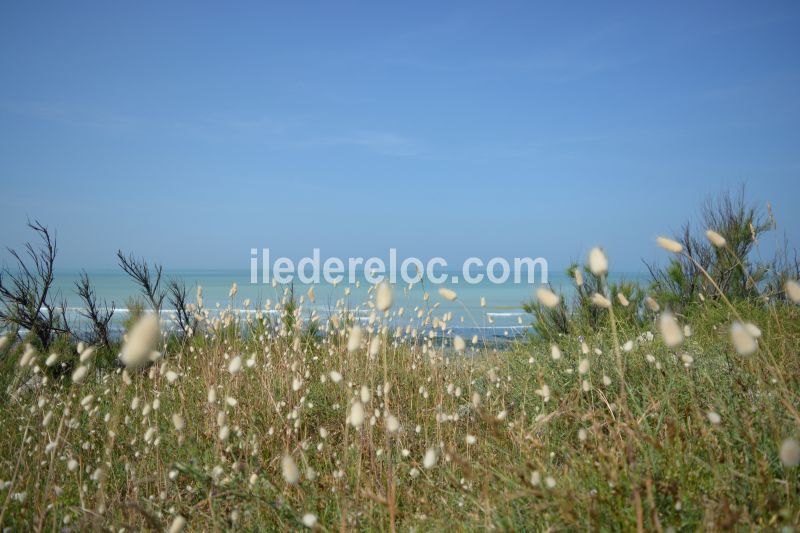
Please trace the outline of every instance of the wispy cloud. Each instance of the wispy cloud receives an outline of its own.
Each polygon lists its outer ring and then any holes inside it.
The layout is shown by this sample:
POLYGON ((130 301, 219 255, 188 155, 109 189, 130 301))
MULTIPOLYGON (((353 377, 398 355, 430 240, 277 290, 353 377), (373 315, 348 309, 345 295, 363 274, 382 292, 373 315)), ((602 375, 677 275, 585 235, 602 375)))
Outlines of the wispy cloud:
POLYGON ((191 118, 173 117, 154 117, 120 114, 112 111, 69 104, 48 102, 0 101, 0 113, 17 115, 31 120, 58 123, 75 128, 86 128, 133 135, 156 132, 160 135, 211 143, 246 143, 288 148, 335 146, 360 148, 377 154, 395 157, 407 157, 423 155, 423 143, 415 139, 389 131, 350 131, 336 132, 323 136, 314 131, 310 131, 307 120, 283 117, 278 118, 265 115, 248 116, 227 114, 200 116, 191 118))
POLYGON ((144 115, 125 114, 112 110, 71 103, 31 101, 0 101, 0 113, 10 114, 33 120, 63 124, 71 127, 108 130, 123 132, 136 132, 156 129, 160 132, 178 136, 193 137, 208 141, 230 139, 241 140, 246 137, 259 138, 276 137, 289 132, 292 126, 290 121, 264 116, 201 115, 188 119, 180 117, 156 117, 144 115))
POLYGON ((90 107, 69 105, 55 102, 27 101, 0 101, 0 112, 48 122, 56 122, 68 125, 120 130, 133 128, 142 125, 143 121, 139 118, 90 107))
POLYGON ((422 145, 419 141, 390 132, 381 132, 371 131, 369 132, 359 132, 347 135, 325 137, 310 141, 306 144, 334 146, 344 146, 359 147, 382 155, 402 157, 421 155, 422 151, 422 145))

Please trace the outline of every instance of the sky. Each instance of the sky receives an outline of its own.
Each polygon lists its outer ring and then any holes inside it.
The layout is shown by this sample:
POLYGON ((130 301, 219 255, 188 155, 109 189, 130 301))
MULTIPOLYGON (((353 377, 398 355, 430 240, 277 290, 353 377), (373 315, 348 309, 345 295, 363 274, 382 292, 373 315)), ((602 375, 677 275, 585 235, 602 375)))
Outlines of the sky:
POLYGON ((771 202, 781 236, 800 243, 800 31, 800 5, 796 2, 518 2, 339 2, 135 2, 1 3, 0 16, 0 246, 17 247, 31 236, 25 220, 36 218, 58 231, 60 268, 113 268, 118 247, 176 268, 248 268, 251 247, 270 247, 271 254, 299 258, 320 247, 323 256, 385 256, 393 246, 401 257, 543 257, 557 270, 598 244, 607 249, 613 269, 642 271, 642 261, 663 258, 654 237, 675 232, 709 196, 746 185, 748 198, 759 207, 771 202))

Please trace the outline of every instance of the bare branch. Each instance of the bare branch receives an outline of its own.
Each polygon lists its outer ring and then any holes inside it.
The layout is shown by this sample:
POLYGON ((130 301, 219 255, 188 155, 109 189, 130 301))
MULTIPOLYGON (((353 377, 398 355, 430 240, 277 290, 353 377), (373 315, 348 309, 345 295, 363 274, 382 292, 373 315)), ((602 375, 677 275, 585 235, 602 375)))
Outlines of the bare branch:
POLYGON ((15 262, 14 268, 4 267, 0 272, 0 322, 30 331, 40 342, 44 349, 48 348, 55 333, 70 333, 65 316, 65 305, 63 301, 60 307, 54 302, 59 296, 51 294, 54 277, 54 265, 57 252, 57 241, 47 227, 37 220, 28 222, 28 227, 38 235, 41 241, 38 248, 28 241, 25 246, 26 258, 15 250, 8 249, 15 262))
POLYGON ((189 303, 187 290, 183 280, 174 279, 170 279, 167 284, 167 288, 169 295, 169 302, 175 309, 179 328, 182 333, 188 333, 194 330, 196 322, 190 308, 193 304, 189 303))
POLYGON ((126 255, 119 249, 117 255, 119 265, 136 283, 152 308, 156 313, 160 313, 166 293, 160 285, 163 267, 158 264, 153 264, 152 271, 145 259, 138 259, 132 254, 126 255))
POLYGON ((108 349, 112 348, 109 336, 109 325, 114 313, 114 302, 112 301, 110 307, 104 300, 101 307, 98 303, 96 295, 86 271, 82 271, 79 280, 75 282, 76 290, 78 295, 84 303, 84 309, 78 312, 91 323, 92 328, 91 337, 89 341, 93 343, 98 343, 108 349))

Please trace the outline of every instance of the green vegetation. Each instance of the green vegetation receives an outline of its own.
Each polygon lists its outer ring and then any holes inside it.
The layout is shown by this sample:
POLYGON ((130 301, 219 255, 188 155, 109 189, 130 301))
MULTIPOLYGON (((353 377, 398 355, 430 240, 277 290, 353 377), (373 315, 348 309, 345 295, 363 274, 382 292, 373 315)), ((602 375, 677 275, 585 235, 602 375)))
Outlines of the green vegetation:
MULTIPOLYGON (((151 338, 134 327, 125 346, 130 368, 103 369, 86 346, 58 345, 56 362, 20 341, 8 341, 0 351, 5 392, 0 408, 4 431, 0 437, 1 523, 15 530, 73 528, 181 530, 242 529, 400 530, 487 529, 514 530, 616 530, 779 529, 800 524, 799 434, 800 430, 800 294, 792 270, 751 264, 734 237, 718 227, 727 244, 714 246, 699 275, 683 276, 697 264, 686 246, 670 240, 660 243, 678 253, 662 273, 649 288, 607 284, 602 252, 594 250, 574 300, 566 303, 546 292, 527 308, 536 315, 538 334, 502 350, 457 339, 444 345, 394 325, 401 305, 372 295, 362 309, 377 309, 374 329, 352 328, 354 311, 340 302, 329 319, 306 312, 289 287, 274 307, 243 316, 234 313, 235 287, 229 309, 216 316, 203 307, 201 295, 187 307, 193 326, 179 334, 151 338)), ((419 334, 449 320, 432 309, 419 318, 419 334)))

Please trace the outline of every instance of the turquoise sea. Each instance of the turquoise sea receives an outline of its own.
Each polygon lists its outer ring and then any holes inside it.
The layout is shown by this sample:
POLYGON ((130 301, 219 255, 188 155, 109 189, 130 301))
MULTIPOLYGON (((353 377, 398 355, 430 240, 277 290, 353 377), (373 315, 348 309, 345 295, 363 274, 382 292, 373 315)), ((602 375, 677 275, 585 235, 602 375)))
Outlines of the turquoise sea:
MULTIPOLYGON (((451 310, 453 318, 450 322, 454 333, 471 336, 476 333, 485 338, 521 335, 530 325, 532 318, 521 309, 523 302, 531 300, 538 285, 512 283, 494 284, 485 279, 479 284, 466 283, 438 285, 423 282, 416 284, 409 290, 408 285, 396 284, 393 311, 403 307, 406 311, 397 324, 405 325, 416 320, 416 310, 438 305, 436 317, 451 310), (441 285, 455 290, 458 296, 456 301, 447 301, 437 293, 441 285), (426 303, 423 296, 427 290, 430 296, 426 303), (481 306, 482 297, 486 306, 481 306)), ((180 278, 185 282, 190 302, 195 302, 196 287, 202 286, 204 306, 213 313, 228 307, 245 313, 280 300, 287 285, 251 284, 248 270, 177 270, 163 273, 162 284, 169 278, 180 278), (235 299, 229 298, 229 292, 234 282, 238 288, 235 299)), ((306 296, 310 285, 294 282, 293 287, 296 297, 305 296, 303 307, 307 316, 313 310, 325 318, 339 299, 345 299, 346 305, 364 320, 368 319, 370 309, 365 303, 368 297, 368 283, 363 279, 356 284, 340 283, 337 287, 324 283, 314 285, 315 302, 311 304, 306 296), (346 296, 346 288, 351 290, 346 296)), ((138 294, 138 289, 132 280, 120 270, 95 270, 88 273, 100 304, 115 309, 113 323, 115 331, 120 332, 122 322, 128 313, 127 302, 138 294)), ((79 314, 82 304, 74 288, 79 276, 78 270, 57 272, 54 288, 67 305, 67 315, 73 328, 79 329, 85 324, 79 314)), ((569 298, 574 292, 574 280, 562 273, 551 273, 548 280, 553 289, 569 298)), ((621 273, 612 278, 646 283, 649 277, 643 273, 621 273)), ((173 309, 166 298, 161 315, 168 323, 173 309)))

